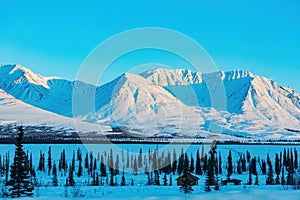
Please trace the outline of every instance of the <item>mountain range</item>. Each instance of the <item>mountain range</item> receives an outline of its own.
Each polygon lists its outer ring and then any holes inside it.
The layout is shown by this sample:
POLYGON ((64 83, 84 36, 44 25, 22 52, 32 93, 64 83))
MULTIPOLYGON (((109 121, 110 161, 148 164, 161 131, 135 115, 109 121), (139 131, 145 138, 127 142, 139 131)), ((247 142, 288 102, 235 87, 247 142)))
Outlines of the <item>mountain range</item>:
POLYGON ((281 86, 273 80, 258 76, 248 71, 236 70, 228 72, 202 73, 184 69, 164 69, 160 68, 146 71, 140 74, 125 73, 110 82, 100 86, 96 86, 78 81, 71 81, 56 77, 43 77, 20 65, 1 65, 0 70, 0 125, 19 123, 30 125, 38 125, 43 124, 59 128, 74 129, 85 132, 105 132, 117 127, 129 133, 148 135, 165 136, 184 135, 205 137, 216 136, 224 137, 269 138, 298 138, 300 129, 300 95, 296 92, 289 88, 281 86))

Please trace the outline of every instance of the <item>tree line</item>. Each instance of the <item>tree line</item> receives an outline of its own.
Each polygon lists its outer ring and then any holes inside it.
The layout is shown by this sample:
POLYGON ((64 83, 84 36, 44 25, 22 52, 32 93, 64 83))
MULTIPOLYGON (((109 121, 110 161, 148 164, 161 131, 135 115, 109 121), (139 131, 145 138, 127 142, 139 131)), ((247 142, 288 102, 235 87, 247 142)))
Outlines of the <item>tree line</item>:
POLYGON ((24 132, 21 126, 16 141, 16 148, 13 161, 10 160, 9 152, 0 156, 0 175, 2 178, 1 184, 9 189, 2 189, 2 195, 14 197, 27 196, 32 196, 34 188, 46 185, 39 180, 39 174, 46 175, 52 178, 49 186, 73 186, 77 185, 96 186, 118 186, 135 185, 133 177, 127 180, 129 174, 135 176, 144 174, 148 177, 144 185, 154 185, 169 186, 173 184, 173 180, 181 176, 184 178, 184 183, 179 189, 185 193, 191 193, 193 188, 188 175, 192 174, 206 180, 204 190, 208 192, 212 189, 219 190, 222 185, 221 181, 225 179, 230 180, 235 175, 248 174, 248 180, 243 180, 245 185, 259 185, 258 176, 262 175, 266 177, 265 185, 293 185, 294 189, 299 189, 300 182, 298 160, 298 153, 296 149, 284 149, 283 152, 276 153, 274 162, 271 161, 269 154, 264 158, 252 156, 249 151, 242 153, 238 153, 235 161, 230 150, 223 161, 221 152, 218 152, 216 146, 212 146, 209 152, 205 152, 203 144, 195 153, 189 154, 182 149, 178 154, 175 149, 172 151, 158 151, 158 150, 143 152, 142 147, 136 155, 124 150, 119 154, 115 154, 112 149, 104 152, 103 154, 90 152, 85 153, 79 148, 70 155, 66 155, 66 150, 63 148, 59 155, 52 155, 52 150, 50 145, 47 152, 40 152, 37 166, 34 166, 32 153, 23 151, 22 139, 24 132))

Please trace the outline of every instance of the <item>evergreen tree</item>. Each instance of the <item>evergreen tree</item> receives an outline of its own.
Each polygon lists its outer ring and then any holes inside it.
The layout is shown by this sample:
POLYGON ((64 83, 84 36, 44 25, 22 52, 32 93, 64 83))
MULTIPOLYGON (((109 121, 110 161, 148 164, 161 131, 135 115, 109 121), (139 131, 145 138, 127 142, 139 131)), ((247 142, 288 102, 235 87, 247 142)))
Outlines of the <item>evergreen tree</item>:
POLYGON ((124 186, 126 185, 126 182, 124 174, 124 169, 122 173, 121 184, 119 185, 124 186))
POLYGON ((283 166, 287 166, 287 155, 286 150, 284 147, 283 160, 283 166))
POLYGON ((294 149, 294 169, 297 170, 298 168, 298 154, 297 149, 294 149))
POLYGON ((177 157, 175 149, 174 148, 173 155, 173 159, 172 170, 174 176, 177 169, 177 157))
POLYGON ((10 180, 6 184, 11 187, 9 187, 9 196, 14 197, 28 196, 32 196, 34 188, 30 178, 30 174, 28 157, 26 155, 23 149, 23 143, 22 145, 24 133, 23 128, 22 126, 18 128, 18 134, 16 138, 15 146, 16 146, 13 164, 11 166, 10 180))
POLYGON ((78 169, 77 176, 80 177, 82 176, 82 170, 83 172, 82 167, 82 159, 79 159, 78 169))
POLYGON ((247 149, 246 154, 247 161, 249 164, 251 156, 248 150, 247 149))
MULTIPOLYGON (((129 158, 129 150, 127 150, 126 163, 126 168, 129 168, 130 159, 129 158)), ((150 149, 149 150, 150 152, 150 149)))
POLYGON ((241 156, 240 158, 237 162, 237 172, 238 174, 242 174, 242 170, 241 161, 241 156))
POLYGON ((196 162, 196 174, 198 175, 202 175, 201 162, 200 153, 199 155, 199 150, 197 151, 196 162))
POLYGON ((245 172, 247 171, 246 162, 245 154, 243 154, 243 156, 241 160, 242 167, 242 171, 245 172))
POLYGON ((215 161, 214 156, 214 154, 212 153, 210 153, 210 157, 208 159, 206 175, 205 186, 205 191, 207 192, 211 190, 210 187, 215 185, 216 184, 215 179, 215 175, 214 171, 215 173, 214 167, 215 169, 214 159, 215 161))
POLYGON ((40 153, 40 159, 39 160, 38 171, 45 171, 45 165, 44 152, 43 154, 41 150, 40 153))
POLYGON ((49 176, 52 168, 52 163, 51 152, 51 148, 49 145, 48 154, 48 161, 47 165, 48 169, 48 174, 49 176))
POLYGON ((52 182, 53 186, 58 186, 57 171, 55 161, 53 164, 52 171, 53 179, 52 177, 52 182))
POLYGON ((251 165, 252 173, 253 175, 257 175, 256 161, 256 157, 253 157, 251 160, 251 165))
POLYGON ((94 173, 97 169, 97 162, 96 158, 94 158, 93 167, 93 168, 94 173))
POLYGON ((268 153, 267 157, 268 171, 266 182, 266 185, 274 185, 274 174, 272 164, 268 153))
POLYGON ((288 185, 293 185, 294 183, 294 171, 293 156, 290 154, 289 153, 290 151, 288 150, 288 154, 286 164, 287 174, 288 172, 287 176, 286 183, 288 185))
POLYGON ((207 171, 207 167, 208 163, 207 165, 208 161, 207 156, 206 154, 203 158, 203 169, 204 173, 207 171))
POLYGON ((71 167, 71 168, 74 173, 75 169, 75 154, 73 150, 73 152, 72 160, 71 167))
POLYGON ((178 160, 178 174, 181 175, 184 169, 184 151, 182 147, 181 152, 181 153, 178 160))
POLYGON ((265 175, 266 175, 267 169, 265 160, 262 160, 261 166, 262 174, 265 175))
POLYGON ((99 174, 97 172, 95 178, 96 182, 95 180, 95 186, 99 186, 100 185, 99 178, 99 174))
POLYGON ((90 151, 90 160, 89 165, 90 163, 89 168, 89 170, 92 175, 93 172, 93 159, 94 161, 93 157, 93 153, 94 152, 90 151))
POLYGON ((219 170, 218 170, 220 175, 221 173, 222 175, 222 163, 221 152, 219 152, 219 162, 218 163, 219 167, 218 165, 219 170))
POLYGON ((112 149, 110 149, 109 161, 108 162, 110 172, 112 175, 113 177, 114 173, 114 169, 113 154, 112 149))
POLYGON ((65 172, 68 168, 68 164, 67 163, 65 149, 63 149, 62 154, 62 167, 65 172))
POLYGON ((285 176, 284 167, 280 168, 282 169, 281 178, 281 184, 284 185, 286 184, 285 180, 285 176))
POLYGON ((119 155, 116 155, 116 160, 115 164, 114 173, 115 175, 119 174, 119 155))
POLYGON ((67 186, 75 186, 74 173, 73 174, 74 170, 73 172, 72 167, 70 167, 69 170, 69 174, 67 180, 67 186))
POLYGON ((189 169, 189 162, 187 154, 185 153, 183 168, 183 184, 180 188, 180 191, 186 193, 184 194, 191 193, 195 190, 193 190, 191 181, 189 175, 190 174, 189 169))
POLYGON ((5 164, 5 182, 7 183, 8 182, 9 170, 10 157, 9 153, 10 152, 6 153, 5 164))
POLYGON ((281 170, 280 167, 280 163, 278 154, 276 152, 275 161, 275 169, 276 177, 275 184, 280 184, 280 178, 279 178, 281 170))
POLYGON ((138 168, 141 168, 142 166, 142 148, 140 148, 138 159, 138 168))
POLYGON ((105 177, 107 175, 106 171, 106 167, 104 163, 104 158, 102 154, 101 156, 100 163, 101 161, 100 166, 100 172, 101 172, 100 176, 105 177))
POLYGON ((134 175, 137 175, 138 171, 137 160, 135 156, 134 161, 133 171, 134 175))
POLYGON ((190 164, 190 171, 189 169, 190 173, 194 173, 195 166, 194 163, 194 159, 191 153, 191 157, 190 161, 191 159, 190 164))
POLYGON ((249 173, 249 178, 247 183, 245 184, 248 185, 252 185, 252 170, 253 172, 252 168, 252 164, 250 161, 249 165, 249 169, 248 167, 249 173))
POLYGON ((229 181, 231 174, 232 176, 233 170, 232 161, 231 150, 229 152, 227 164, 227 177, 229 181))
MULTIPOLYGON (((88 157, 88 153, 86 153, 85 160, 85 165, 84 165, 86 169, 90 169, 89 168, 89 162, 88 157)), ((90 170, 88 170, 88 171, 89 171, 90 170)))

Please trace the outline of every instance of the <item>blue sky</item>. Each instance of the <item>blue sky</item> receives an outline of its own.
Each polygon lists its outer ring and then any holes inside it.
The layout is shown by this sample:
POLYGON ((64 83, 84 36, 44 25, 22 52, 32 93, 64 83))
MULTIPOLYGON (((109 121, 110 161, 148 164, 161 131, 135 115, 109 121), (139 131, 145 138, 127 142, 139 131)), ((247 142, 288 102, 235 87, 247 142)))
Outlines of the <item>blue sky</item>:
MULTIPOLYGON (((300 22, 300 4, 299 0, 271 1, 267 0, 205 1, 196 0, 184 1, 158 1, 154 0, 124 1, 74 1, 70 2, 64 1, 26 1, 0 0, 0 63, 19 63, 42 75, 55 75, 70 79, 75 79, 78 69, 88 54, 101 42, 113 35, 129 29, 145 27, 160 27, 172 29, 181 32, 194 39, 206 49, 220 70, 245 69, 260 75, 266 76, 275 80, 284 86, 288 86, 300 92, 300 22)), ((103 81, 108 81, 121 73, 129 70, 132 66, 150 62, 171 65, 177 67, 184 67, 185 63, 165 53, 150 51, 120 59, 112 68, 103 81)))

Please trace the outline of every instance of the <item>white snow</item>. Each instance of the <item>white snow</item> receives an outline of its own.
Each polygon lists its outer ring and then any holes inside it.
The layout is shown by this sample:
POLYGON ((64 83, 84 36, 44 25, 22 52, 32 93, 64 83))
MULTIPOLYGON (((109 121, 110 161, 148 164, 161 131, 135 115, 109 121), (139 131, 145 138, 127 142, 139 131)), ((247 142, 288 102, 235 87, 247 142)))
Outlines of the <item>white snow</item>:
POLYGON ((51 127, 58 129, 62 128, 66 130, 68 129, 75 130, 80 132, 103 131, 108 131, 112 128, 105 126, 83 122, 78 120, 66 117, 32 106, 21 101, 16 99, 2 90, 0 88, 0 125, 14 124, 27 126, 25 125, 39 126, 43 125, 51 127))
MULTIPOLYGON (((127 73, 102 86, 95 86, 77 81, 70 81, 53 77, 45 77, 38 75, 19 65, 2 65, 0 69, 0 89, 8 93, 20 102, 24 102, 31 105, 33 112, 38 108, 69 117, 73 117, 72 105, 75 101, 76 108, 80 115, 76 115, 77 121, 81 120, 105 126, 116 126, 133 133, 156 135, 174 135, 178 134, 195 135, 204 135, 224 133, 222 137, 231 137, 235 135, 246 137, 275 138, 299 138, 298 133, 289 131, 285 129, 300 130, 300 95, 291 89, 280 86, 274 81, 243 70, 236 70, 229 72, 219 72, 203 74, 189 70, 183 70, 157 69, 145 72, 139 75, 127 73), (224 87, 224 99, 217 97, 217 100, 226 101, 227 109, 212 108, 212 97, 217 94, 224 87), (94 99, 94 105, 89 105, 87 99, 94 99), (74 89, 78 95, 73 96, 74 89)), ((1 110, 2 115, 11 116, 6 122, 15 120, 12 115, 3 104, 1 110)), ((35 120, 30 120, 35 123, 42 121, 47 124, 45 119, 37 120, 41 115, 37 115, 35 120)), ((29 115, 31 109, 27 108, 29 115)))

